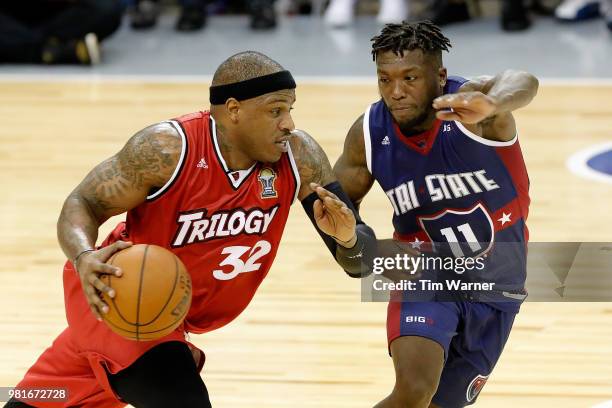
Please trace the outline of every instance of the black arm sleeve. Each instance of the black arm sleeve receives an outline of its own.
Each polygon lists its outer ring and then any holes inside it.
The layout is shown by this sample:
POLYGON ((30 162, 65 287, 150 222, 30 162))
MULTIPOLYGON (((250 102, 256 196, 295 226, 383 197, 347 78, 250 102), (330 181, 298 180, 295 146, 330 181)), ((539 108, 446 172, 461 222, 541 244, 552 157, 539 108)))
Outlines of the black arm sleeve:
POLYGON ((318 195, 314 192, 309 195, 301 201, 303 207, 309 218, 334 258, 350 277, 357 278, 368 276, 371 272, 372 259, 375 255, 376 251, 376 237, 374 231, 367 225, 363 221, 348 196, 337 181, 324 186, 325 189, 333 193, 353 211, 357 223, 356 228, 357 242, 353 248, 346 248, 337 244, 334 238, 326 234, 319 229, 315 221, 313 208, 314 202, 318 199, 318 195))

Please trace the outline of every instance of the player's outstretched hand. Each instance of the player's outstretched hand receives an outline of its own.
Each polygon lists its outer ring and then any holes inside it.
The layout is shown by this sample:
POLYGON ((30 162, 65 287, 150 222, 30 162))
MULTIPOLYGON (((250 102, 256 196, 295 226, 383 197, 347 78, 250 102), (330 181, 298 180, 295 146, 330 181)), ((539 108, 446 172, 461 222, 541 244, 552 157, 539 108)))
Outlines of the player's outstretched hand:
POLYGON ((319 199, 315 201, 313 207, 315 220, 319 229, 328 235, 343 243, 351 242, 355 236, 356 228, 356 220, 352 211, 337 196, 316 183, 310 183, 311 189, 317 193, 319 199))
POLYGON ((448 121, 458 121, 467 124, 477 124, 495 113, 497 107, 494 99, 480 92, 463 92, 461 93, 443 95, 433 100, 433 107, 437 110, 436 117, 441 120, 448 121), (450 107, 452 111, 448 110, 450 107))
POLYGON ((122 273, 120 268, 104 263, 116 252, 132 246, 132 242, 117 241, 108 246, 95 251, 87 252, 78 257, 75 267, 79 274, 82 286, 84 292, 91 310, 98 320, 102 320, 102 313, 108 313, 108 307, 101 299, 100 292, 104 292, 111 298, 115 296, 114 290, 105 284, 99 279, 99 275, 110 274, 119 277, 122 273))

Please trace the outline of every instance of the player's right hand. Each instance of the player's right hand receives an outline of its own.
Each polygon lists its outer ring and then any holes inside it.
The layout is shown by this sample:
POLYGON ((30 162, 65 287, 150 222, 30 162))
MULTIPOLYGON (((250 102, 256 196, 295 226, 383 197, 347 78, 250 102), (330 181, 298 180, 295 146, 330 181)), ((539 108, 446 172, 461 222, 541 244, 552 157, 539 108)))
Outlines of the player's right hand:
POLYGON ((496 100, 490 96, 478 91, 474 92, 463 92, 443 95, 434 99, 433 104, 434 109, 438 110, 436 114, 437 118, 444 121, 450 121, 455 120, 467 124, 474 124, 479 123, 484 120, 495 114, 497 107, 496 100))
POLYGON ((78 257, 75 267, 79 275, 84 293, 91 310, 98 320, 102 321, 102 313, 108 313, 109 309, 107 305, 102 301, 101 296, 102 292, 106 293, 111 298, 115 296, 115 291, 111 288, 103 283, 99 278, 100 275, 113 275, 119 277, 123 274, 120 268, 104 263, 116 252, 132 246, 132 242, 117 241, 112 244, 95 251, 87 252, 78 257))

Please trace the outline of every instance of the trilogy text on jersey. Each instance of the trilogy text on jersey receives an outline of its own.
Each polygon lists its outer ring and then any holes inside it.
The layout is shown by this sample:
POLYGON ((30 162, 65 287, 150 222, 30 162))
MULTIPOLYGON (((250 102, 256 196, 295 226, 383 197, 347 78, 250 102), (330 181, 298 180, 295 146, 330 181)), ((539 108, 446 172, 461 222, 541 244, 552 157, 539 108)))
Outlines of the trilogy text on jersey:
POLYGON ((239 208, 231 211, 223 211, 217 212, 208 217, 206 209, 193 210, 179 213, 177 220, 178 227, 175 236, 172 241, 172 247, 178 247, 222 237, 236 236, 241 234, 254 235, 259 235, 265 233, 269 227, 280 205, 275 205, 269 209, 253 208, 247 210, 239 208))

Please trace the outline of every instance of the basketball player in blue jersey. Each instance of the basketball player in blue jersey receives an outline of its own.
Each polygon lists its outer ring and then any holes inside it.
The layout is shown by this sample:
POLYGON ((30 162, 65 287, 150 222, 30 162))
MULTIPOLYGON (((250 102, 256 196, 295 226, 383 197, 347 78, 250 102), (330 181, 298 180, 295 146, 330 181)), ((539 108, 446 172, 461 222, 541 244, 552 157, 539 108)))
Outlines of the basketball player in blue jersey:
POLYGON ((381 100, 369 106, 348 131, 343 152, 334 167, 334 173, 356 208, 376 180, 389 198, 393 212, 394 238, 422 251, 447 245, 448 252, 456 258, 488 255, 487 267, 481 279, 495 281, 497 289, 483 293, 456 293, 457 298, 446 302, 408 302, 405 296, 389 303, 387 321, 389 348, 395 368, 396 382, 392 392, 374 407, 436 407, 449 408, 462 407, 473 403, 499 358, 525 293, 525 246, 527 241, 528 179, 517 137, 516 125, 511 112, 528 104, 537 93, 538 80, 525 72, 506 71, 494 77, 481 77, 470 80, 448 76, 442 62, 442 51, 448 51, 450 42, 433 23, 427 22, 388 24, 373 40, 372 54, 376 65, 381 100))

